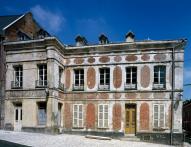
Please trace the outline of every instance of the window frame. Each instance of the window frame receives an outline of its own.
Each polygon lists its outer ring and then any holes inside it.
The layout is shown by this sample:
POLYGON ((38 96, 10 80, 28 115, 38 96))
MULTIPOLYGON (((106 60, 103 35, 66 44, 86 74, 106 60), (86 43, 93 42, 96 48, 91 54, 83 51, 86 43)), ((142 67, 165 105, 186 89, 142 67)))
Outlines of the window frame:
POLYGON ((157 65, 155 66, 154 67, 154 74, 153 78, 154 76, 154 84, 165 84, 166 82, 166 66, 164 65, 157 65), (163 71, 164 73, 164 77, 162 77, 161 75, 163 71), (162 83, 161 79, 163 79, 164 78, 164 83, 162 83), (156 78, 159 80, 158 81, 158 82, 155 81, 156 78), (157 75, 157 77, 156 77, 155 76, 155 72, 157 75), (155 71, 155 70, 159 70, 157 71, 155 71), (159 69, 156 69, 157 68, 159 69))
POLYGON ((74 69, 74 86, 84 86, 84 80, 85 78, 84 77, 85 77, 84 70, 83 68, 77 68, 77 69, 74 69), (76 79, 76 73, 78 71, 80 72, 77 74, 78 75, 78 79, 76 79), (79 84, 76 84, 76 80, 78 80, 79 81, 79 84), (83 72, 82 71, 83 71, 83 72), (82 73, 81 73, 82 72, 82 73), (83 78, 82 78, 83 77, 83 78), (82 79, 81 78, 82 78, 82 79), (83 82, 82 81, 83 81, 83 82), (81 83, 82 82, 82 83, 81 83))
POLYGON ((13 86, 11 87, 16 88, 22 88, 23 86, 23 66, 21 65, 15 65, 14 67, 13 65, 14 71, 14 77, 13 86), (18 67, 18 71, 17 69, 18 67), (18 76, 17 74, 18 72, 18 76))
POLYGON ((124 86, 125 90, 136 90, 137 88, 137 67, 135 66, 128 66, 130 67, 126 67, 125 70, 125 81, 124 86), (135 72, 133 71, 135 68, 135 72), (133 82, 134 80, 135 78, 135 82, 133 82), (130 82, 128 82, 129 79, 130 82))
POLYGON ((165 108, 165 104, 153 104, 153 128, 165 128, 165 123, 166 119, 165 112, 166 111, 165 108), (161 110, 161 106, 163 106, 163 123, 161 126, 160 122, 161 124, 161 112, 162 114, 161 110), (159 107, 157 108, 158 116, 157 114, 157 119, 155 119, 155 112, 156 114, 155 110, 155 106, 159 107), (155 121, 157 121, 157 126, 155 126, 155 121))
POLYGON ((98 107, 98 128, 109 128, 109 105, 107 104, 99 104, 98 107), (100 106, 102 106, 103 110, 103 112, 100 112, 100 106), (102 119, 100 119, 100 113, 102 113, 102 119), (107 113, 107 120, 106 118, 105 120, 105 115, 107 113), (105 113, 106 108, 107 106, 107 112, 106 112, 105 113))
POLYGON ((84 116, 83 108, 83 104, 73 104, 73 120, 72 124, 73 128, 83 128, 84 126, 84 121, 83 114, 84 116), (75 111, 75 107, 76 106, 77 107, 77 111, 75 111), (77 113, 77 116, 75 117, 75 112, 77 113), (75 124, 75 118, 76 120, 77 122, 76 123, 78 124, 75 124), (81 108, 81 113, 80 110, 80 106, 81 108), (81 119, 80 116, 80 112, 81 114, 81 119), (80 126, 80 122, 81 120, 81 124, 80 126))
POLYGON ((105 68, 100 68, 99 71, 99 84, 101 85, 110 85, 110 79, 111 81, 110 72, 110 68, 108 67, 103 67, 105 68), (102 77, 100 76, 103 75, 103 82, 104 80, 103 84, 101 83, 102 77), (104 70, 104 72, 105 73, 101 74, 101 70, 104 70), (109 82, 107 84, 107 78, 109 82), (109 72, 110 73, 107 73, 107 69, 109 72), (108 76, 110 77, 107 77, 108 76))
POLYGON ((38 80, 37 87, 46 87, 48 85, 47 78, 48 74, 47 73, 47 64, 39 64, 37 65, 38 69, 37 74, 37 80, 38 78, 37 82, 38 80), (42 76, 40 72, 40 71, 42 70, 42 76), (39 68, 42 67, 42 69, 39 68), (42 78, 43 79, 40 78, 41 76, 42 78), (41 83, 42 80, 42 85, 41 83))

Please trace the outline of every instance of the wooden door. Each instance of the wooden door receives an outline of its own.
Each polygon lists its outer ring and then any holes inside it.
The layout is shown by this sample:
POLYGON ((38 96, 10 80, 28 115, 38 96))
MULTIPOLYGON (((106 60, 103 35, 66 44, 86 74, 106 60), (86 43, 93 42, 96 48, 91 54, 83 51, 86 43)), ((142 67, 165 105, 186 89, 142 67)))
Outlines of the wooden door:
POLYGON ((128 134, 135 134, 136 126, 136 112, 135 105, 131 105, 133 106, 127 106, 125 111, 126 119, 125 133, 128 134))

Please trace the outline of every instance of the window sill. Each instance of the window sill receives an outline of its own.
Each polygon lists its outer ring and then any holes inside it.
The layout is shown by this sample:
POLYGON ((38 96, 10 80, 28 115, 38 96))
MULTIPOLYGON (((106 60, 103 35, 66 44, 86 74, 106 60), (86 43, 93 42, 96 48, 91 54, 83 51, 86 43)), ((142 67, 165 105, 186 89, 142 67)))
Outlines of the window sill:
POLYGON ((100 129, 105 130, 110 128, 108 127, 98 127, 98 129, 100 129))
POLYGON ((166 128, 153 128, 153 131, 158 131, 159 132, 160 131, 164 131, 168 129, 166 128))
POLYGON ((84 129, 84 127, 72 127, 72 129, 84 129))

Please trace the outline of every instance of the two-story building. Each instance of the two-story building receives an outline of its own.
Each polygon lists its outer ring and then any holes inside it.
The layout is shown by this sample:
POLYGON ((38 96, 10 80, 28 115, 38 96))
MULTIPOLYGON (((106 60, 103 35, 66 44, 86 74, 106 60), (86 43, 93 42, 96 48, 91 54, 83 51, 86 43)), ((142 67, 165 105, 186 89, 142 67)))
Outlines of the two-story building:
POLYGON ((174 142, 179 142, 182 138, 182 101, 179 97, 183 90, 183 77, 184 47, 187 40, 161 40, 157 41, 151 40, 136 41, 132 32, 128 32, 123 43, 110 43, 108 39, 104 34, 100 35, 98 44, 93 45, 89 45, 85 37, 76 36, 76 46, 69 46, 62 44, 56 37, 47 37, 43 34, 40 38, 6 42, 3 44, 6 52, 6 88, 5 111, 5 126, 11 126, 16 131, 25 130, 23 131, 47 132, 54 131, 58 129, 64 133, 101 134, 107 136, 114 136, 135 135, 143 140, 157 141, 161 142, 169 142, 173 138, 174 142))
POLYGON ((43 28, 38 25, 38 24, 34 19, 31 13, 29 12, 21 15, 16 15, 0 16, 0 128, 3 128, 4 124, 4 109, 5 89, 5 83, 6 83, 5 79, 6 67, 5 54, 4 47, 3 43, 9 41, 15 41, 28 40, 41 38, 43 36, 50 36, 43 28))

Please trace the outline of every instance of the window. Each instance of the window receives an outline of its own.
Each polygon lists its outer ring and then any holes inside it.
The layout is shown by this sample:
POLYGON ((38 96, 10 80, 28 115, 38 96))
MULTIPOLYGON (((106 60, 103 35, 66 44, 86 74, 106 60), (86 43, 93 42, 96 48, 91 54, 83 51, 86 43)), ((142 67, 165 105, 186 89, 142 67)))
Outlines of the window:
POLYGON ((38 105, 38 125, 46 125, 46 103, 40 102, 38 105))
POLYGON ((98 127, 101 128, 107 128, 108 126, 108 105, 106 104, 100 104, 98 110, 99 108, 98 113, 99 113, 98 116, 98 127))
POLYGON ((23 85, 23 67, 21 66, 15 66, 14 69, 14 81, 12 81, 11 86, 12 84, 12 88, 21 88, 23 85))
POLYGON ((38 65, 38 79, 36 83, 36 86, 39 87, 46 87, 47 85, 47 65, 43 65, 45 64, 41 65, 38 65))
POLYGON ((62 82, 63 69, 61 68, 59 68, 59 89, 64 90, 64 84, 62 82))
POLYGON ((83 127, 83 105, 81 104, 74 104, 73 107, 73 127, 83 127))
POLYGON ((165 88, 166 76, 166 67, 164 66, 155 66, 154 69, 154 88, 165 88))
POLYGON ((165 126, 165 112, 164 108, 165 110, 164 104, 155 104, 154 107, 154 113, 153 111, 154 115, 154 128, 164 128, 165 126))
POLYGON ((74 72, 74 85, 73 89, 76 90, 83 90, 84 88, 84 70, 82 69, 75 69, 74 72))
POLYGON ((99 89, 102 90, 108 90, 109 89, 110 81, 110 69, 108 68, 102 68, 98 71, 100 71, 100 82, 99 89))
POLYGON ((30 40, 31 38, 26 34, 24 32, 18 31, 17 34, 17 40, 22 41, 26 40, 30 40))
POLYGON ((127 68, 126 69, 126 78, 125 89, 136 89, 137 85, 137 67, 129 67, 127 68))

